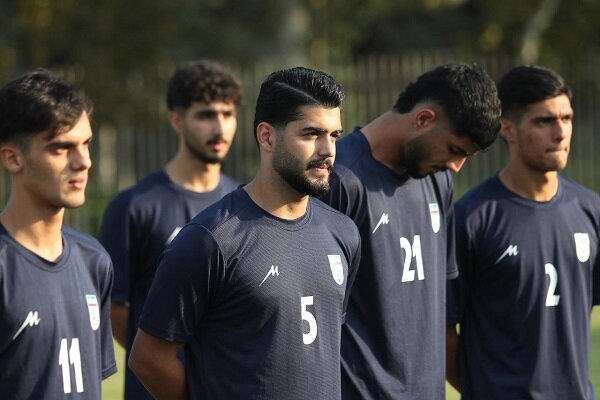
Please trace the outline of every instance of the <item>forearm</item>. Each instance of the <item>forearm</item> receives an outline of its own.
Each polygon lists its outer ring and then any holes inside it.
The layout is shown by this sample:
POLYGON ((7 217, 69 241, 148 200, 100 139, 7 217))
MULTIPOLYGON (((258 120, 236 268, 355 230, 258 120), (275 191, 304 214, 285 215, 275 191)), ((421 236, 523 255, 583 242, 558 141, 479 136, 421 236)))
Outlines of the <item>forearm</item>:
POLYGON ((128 327, 129 313, 129 308, 126 304, 113 302, 111 304, 111 320, 113 336, 116 341, 124 348, 126 348, 127 342, 128 327))
POLYGON ((140 330, 138 330, 128 362, 130 368, 146 388, 153 396, 156 400, 183 400, 187 399, 187 391, 185 371, 184 367, 177 356, 177 351, 181 346, 180 344, 172 343, 151 336, 140 330))
POLYGON ((446 339, 446 379, 459 393, 460 391, 459 355, 459 337, 455 325, 447 326, 446 339))

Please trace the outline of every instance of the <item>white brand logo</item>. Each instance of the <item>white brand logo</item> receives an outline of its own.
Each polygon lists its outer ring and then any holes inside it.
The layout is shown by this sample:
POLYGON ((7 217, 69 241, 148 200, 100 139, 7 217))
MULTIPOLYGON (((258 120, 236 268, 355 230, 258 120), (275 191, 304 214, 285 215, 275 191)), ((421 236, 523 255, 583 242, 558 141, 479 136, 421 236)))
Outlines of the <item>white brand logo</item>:
POLYGON ((436 203, 430 203, 428 204, 431 220, 432 228, 434 233, 438 233, 440 228, 440 216, 439 205, 436 203))
POLYGON ((518 246, 516 245, 509 245, 508 247, 502 255, 496 260, 495 264, 496 264, 501 260, 508 255, 509 256, 517 256, 518 254, 518 246))
POLYGON ((266 275, 262 282, 259 285, 259 287, 266 281, 269 276, 279 276, 279 273, 278 266, 276 266, 272 265, 269 271, 266 275))
POLYGON ((574 233, 574 238, 576 247, 576 251, 577 257, 580 262, 585 262, 589 260, 590 254, 590 244, 589 235, 586 233, 574 233))
POLYGON ((15 334, 11 340, 15 340, 18 335, 24 330, 26 326, 30 326, 31 327, 35 326, 39 324, 41 320, 40 319, 37 311, 30 311, 27 316, 25 320, 19 329, 15 334))
POLYGON ((372 232, 374 234, 381 224, 385 224, 384 225, 389 223, 389 218, 387 213, 383 213, 379 221, 376 226, 372 232))
POLYGON ((165 243, 165 247, 169 245, 174 239, 180 231, 181 231, 182 227, 176 227, 168 238, 165 243))
POLYGON ((328 255, 329 264, 334 280, 338 285, 342 285, 344 281, 344 272, 342 263, 340 255, 328 255))

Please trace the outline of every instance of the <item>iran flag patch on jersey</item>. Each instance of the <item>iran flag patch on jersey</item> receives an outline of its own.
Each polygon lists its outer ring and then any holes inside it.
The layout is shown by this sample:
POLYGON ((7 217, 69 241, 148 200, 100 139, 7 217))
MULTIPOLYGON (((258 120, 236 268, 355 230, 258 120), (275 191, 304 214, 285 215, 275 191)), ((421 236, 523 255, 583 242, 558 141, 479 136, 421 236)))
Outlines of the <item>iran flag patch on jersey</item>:
POLYGON ((434 233, 438 233, 440 228, 440 214, 439 205, 436 203, 428 203, 431 220, 432 228, 434 233))
POLYGON ((338 285, 342 285, 344 281, 344 274, 343 267, 340 255, 328 255, 329 264, 334 280, 338 285))
POLYGON ((574 233, 574 238, 576 247, 576 251, 577 257, 580 262, 585 262, 589 260, 590 254, 590 244, 589 235, 586 233, 574 233))
POLYGON ((85 295, 88 308, 91 326, 93 330, 97 330, 100 325, 100 316, 99 307, 96 295, 90 294, 85 295))

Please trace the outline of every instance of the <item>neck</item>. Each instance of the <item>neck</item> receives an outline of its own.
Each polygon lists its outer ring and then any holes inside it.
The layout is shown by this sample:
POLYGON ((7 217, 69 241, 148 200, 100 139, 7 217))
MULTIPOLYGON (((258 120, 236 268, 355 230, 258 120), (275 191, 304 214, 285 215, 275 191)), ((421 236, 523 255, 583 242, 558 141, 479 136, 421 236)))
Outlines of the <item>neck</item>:
POLYGON ((54 261, 61 255, 63 250, 62 235, 61 231, 64 214, 64 208, 56 209, 32 204, 31 202, 16 199, 12 194, 5 208, 0 214, 0 221, 7 231, 16 241, 29 250, 41 257, 49 261, 54 261))
POLYGON ((373 158, 397 173, 401 174, 405 172, 403 151, 404 147, 404 138, 401 132, 409 132, 404 126, 408 121, 402 114, 392 111, 388 111, 378 117, 361 129, 369 144, 373 158))
POLYGON ((499 179, 508 189, 522 197, 532 200, 541 202, 550 201, 556 194, 558 190, 558 173, 554 171, 544 173, 525 169, 520 169, 516 168, 509 163, 499 174, 499 179))
POLYGON ((221 163, 209 164, 188 155, 182 154, 180 151, 165 167, 165 172, 174 183, 188 190, 202 193, 214 190, 218 186, 220 179, 221 167, 221 163))
POLYGON ((251 182, 244 186, 244 188, 253 201, 260 207, 272 215, 285 220, 292 220, 302 217, 307 211, 309 196, 301 194, 291 187, 274 171, 260 171, 251 182))

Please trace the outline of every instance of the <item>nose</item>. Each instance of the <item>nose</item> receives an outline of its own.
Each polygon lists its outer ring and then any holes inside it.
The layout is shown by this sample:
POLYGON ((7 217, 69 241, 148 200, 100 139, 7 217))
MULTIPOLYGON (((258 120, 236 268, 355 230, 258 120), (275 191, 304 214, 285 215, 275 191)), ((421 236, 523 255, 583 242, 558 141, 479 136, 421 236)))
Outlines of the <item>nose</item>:
POLYGON ((459 172, 466 160, 466 157, 462 156, 464 157, 460 157, 452 159, 447 162, 446 163, 446 168, 452 172, 455 173, 459 172))
POLYGON ((89 148, 87 144, 79 147, 71 151, 71 160, 70 164, 72 169, 77 171, 81 171, 90 169, 92 165, 91 156, 90 158, 89 148))
POLYGON ((318 142, 318 147, 317 151, 319 156, 328 157, 334 157, 336 153, 336 147, 335 143, 336 139, 329 135, 323 135, 318 142))
POLYGON ((555 124, 555 128, 553 131, 553 136, 555 141, 560 142, 567 138, 572 128, 572 126, 571 121, 563 121, 559 119, 557 123, 555 124))

